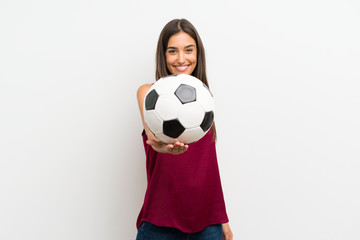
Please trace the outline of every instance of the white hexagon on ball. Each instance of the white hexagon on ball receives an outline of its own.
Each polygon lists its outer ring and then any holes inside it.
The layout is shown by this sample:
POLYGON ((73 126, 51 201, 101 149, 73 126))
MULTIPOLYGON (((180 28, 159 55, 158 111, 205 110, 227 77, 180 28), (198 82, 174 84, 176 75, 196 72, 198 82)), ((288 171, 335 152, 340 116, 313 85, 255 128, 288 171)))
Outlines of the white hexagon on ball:
POLYGON ((182 106, 182 107, 179 114, 179 118, 178 118, 182 125, 186 128, 193 128, 198 126, 202 123, 204 116, 205 113, 201 105, 197 102, 193 102, 182 106))
POLYGON ((181 142, 185 142, 189 144, 190 144, 199 140, 204 136, 204 131, 199 127, 194 127, 196 128, 187 129, 178 137, 178 141, 181 142), (191 142, 189 142, 189 139, 191 139, 191 142))
POLYGON ((212 96, 210 92, 208 91, 199 91, 197 96, 198 96, 197 102, 203 107, 204 111, 208 112, 209 111, 214 111, 214 101, 212 96))
POLYGON ((160 133, 162 133, 162 126, 163 122, 156 112, 155 110, 144 111, 144 116, 145 122, 147 126, 154 135, 156 135, 160 133))
POLYGON ((155 110, 159 116, 163 121, 168 120, 174 119, 178 118, 179 114, 179 110, 181 109, 182 105, 180 101, 172 94, 163 94, 165 95, 160 95, 157 101, 155 106, 155 110))

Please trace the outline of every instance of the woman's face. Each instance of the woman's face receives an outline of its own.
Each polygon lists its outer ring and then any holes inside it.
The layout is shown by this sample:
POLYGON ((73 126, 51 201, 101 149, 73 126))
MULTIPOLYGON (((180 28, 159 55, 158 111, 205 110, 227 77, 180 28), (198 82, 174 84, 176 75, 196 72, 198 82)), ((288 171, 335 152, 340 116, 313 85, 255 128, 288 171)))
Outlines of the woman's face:
POLYGON ((166 51, 166 62, 168 70, 173 74, 186 74, 191 75, 195 68, 197 63, 197 52, 196 43, 194 39, 188 34, 184 32, 180 32, 173 35, 169 38, 168 45, 166 51))

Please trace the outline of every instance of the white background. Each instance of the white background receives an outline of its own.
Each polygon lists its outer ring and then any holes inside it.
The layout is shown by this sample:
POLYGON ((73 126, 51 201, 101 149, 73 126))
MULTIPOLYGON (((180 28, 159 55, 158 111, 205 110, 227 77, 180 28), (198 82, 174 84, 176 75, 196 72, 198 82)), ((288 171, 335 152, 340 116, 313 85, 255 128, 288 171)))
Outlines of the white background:
POLYGON ((186 18, 194 24, 199 32, 206 48, 210 88, 215 96, 218 137, 217 150, 226 205, 235 240, 360 240, 360 111, 360 3, 356 0, 313 0, 291 1, 282 0, 228 1, 158 1, 80 0, 48 1, 2 0, 0 6, 0 240, 96 240, 135 239, 136 233, 135 221, 142 205, 146 184, 145 159, 141 137, 142 128, 136 100, 136 90, 142 84, 154 81, 156 43, 162 27, 173 18, 186 18))

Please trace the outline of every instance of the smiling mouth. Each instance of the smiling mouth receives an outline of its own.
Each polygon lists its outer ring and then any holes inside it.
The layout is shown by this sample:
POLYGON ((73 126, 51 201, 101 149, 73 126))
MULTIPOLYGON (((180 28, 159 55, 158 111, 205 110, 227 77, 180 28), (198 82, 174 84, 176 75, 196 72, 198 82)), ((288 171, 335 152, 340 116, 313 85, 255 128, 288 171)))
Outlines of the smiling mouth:
POLYGON ((184 66, 175 66, 176 70, 177 70, 182 72, 186 70, 190 65, 186 65, 184 66))

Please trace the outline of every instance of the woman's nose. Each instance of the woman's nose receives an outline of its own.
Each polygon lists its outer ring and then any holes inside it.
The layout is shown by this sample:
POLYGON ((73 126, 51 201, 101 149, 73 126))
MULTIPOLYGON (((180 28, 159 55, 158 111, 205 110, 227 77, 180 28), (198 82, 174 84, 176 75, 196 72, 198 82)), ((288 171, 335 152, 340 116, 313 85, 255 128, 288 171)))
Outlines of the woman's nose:
POLYGON ((185 58, 183 53, 181 52, 179 52, 178 57, 178 63, 181 64, 185 62, 185 58))

